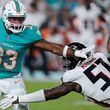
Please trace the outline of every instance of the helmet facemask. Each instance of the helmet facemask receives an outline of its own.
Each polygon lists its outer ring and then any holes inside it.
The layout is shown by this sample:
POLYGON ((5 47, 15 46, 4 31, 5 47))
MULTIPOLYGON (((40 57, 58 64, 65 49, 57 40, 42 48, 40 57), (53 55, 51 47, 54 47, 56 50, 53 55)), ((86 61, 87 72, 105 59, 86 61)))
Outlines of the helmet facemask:
POLYGON ((8 17, 8 21, 10 22, 10 27, 8 28, 10 28, 12 32, 17 33, 22 32, 23 31, 25 27, 24 23, 25 17, 8 17), (18 22, 19 20, 19 23, 16 23, 16 20, 18 22))
POLYGON ((17 1, 15 2, 16 1, 14 0, 12 0, 8 2, 7 3, 3 9, 2 14, 2 19, 3 17, 4 24, 6 28, 14 33, 18 33, 22 32, 25 28, 24 22, 26 18, 26 12, 25 8, 22 3, 18 2, 17 1), (15 3, 16 3, 17 2, 19 6, 20 10, 18 12, 15 7, 16 7, 15 3))

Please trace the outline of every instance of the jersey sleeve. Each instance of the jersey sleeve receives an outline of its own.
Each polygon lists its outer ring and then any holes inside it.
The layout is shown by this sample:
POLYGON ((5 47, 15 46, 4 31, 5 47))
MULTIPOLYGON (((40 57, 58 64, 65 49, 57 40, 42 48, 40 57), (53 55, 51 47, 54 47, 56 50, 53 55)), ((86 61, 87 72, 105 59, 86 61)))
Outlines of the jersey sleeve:
POLYGON ((22 33, 18 34, 19 36, 23 38, 23 39, 22 43, 27 47, 34 44, 36 42, 38 42, 42 40, 42 35, 38 27, 29 25, 27 25, 26 28, 22 33))
POLYGON ((35 26, 31 27, 33 28, 32 39, 33 37, 33 42, 37 42, 42 40, 42 35, 39 29, 40 28, 38 28, 35 26))
POLYGON ((64 83, 67 82, 75 81, 83 77, 83 68, 79 67, 76 67, 76 68, 65 72, 62 77, 62 80, 64 83))
POLYGON ((104 60, 104 62, 109 63, 109 62, 106 56, 102 53, 97 53, 94 55, 98 58, 100 58, 104 60))

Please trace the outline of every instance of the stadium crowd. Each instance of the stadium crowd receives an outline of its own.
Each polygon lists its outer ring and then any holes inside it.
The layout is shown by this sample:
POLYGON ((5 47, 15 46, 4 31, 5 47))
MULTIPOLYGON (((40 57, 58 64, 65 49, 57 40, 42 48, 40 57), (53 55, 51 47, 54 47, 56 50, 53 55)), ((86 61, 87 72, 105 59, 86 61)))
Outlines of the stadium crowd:
MULTIPOLYGON (((74 41, 78 41, 88 46, 92 44, 96 44, 96 52, 102 52, 109 56, 107 52, 106 51, 106 46, 107 40, 109 36, 110 26, 110 1, 108 0, 19 0, 25 3, 28 13, 28 14, 27 18, 25 22, 29 24, 35 25, 39 27, 42 33, 43 38, 49 41, 61 44, 68 44, 74 41)), ((24 59, 24 67, 29 69, 29 70, 32 76, 36 70, 43 70, 45 74, 45 75, 49 76, 50 71, 62 71, 62 63, 59 57, 50 53, 42 51, 42 50, 35 47, 31 47, 27 53, 27 54, 24 59)), ((2 5, 6 0, 0 0, 0 5, 2 10, 2 5)), ((1 14, 1 9, 0 12, 1 14)))

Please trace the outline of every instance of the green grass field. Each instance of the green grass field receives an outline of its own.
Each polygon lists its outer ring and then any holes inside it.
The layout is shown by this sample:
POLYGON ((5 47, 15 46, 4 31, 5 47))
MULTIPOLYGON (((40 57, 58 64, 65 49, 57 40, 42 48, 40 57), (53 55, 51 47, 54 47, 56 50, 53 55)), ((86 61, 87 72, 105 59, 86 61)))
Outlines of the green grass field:
MULTIPOLYGON (((84 100, 84 98, 80 95, 73 92, 71 92, 71 93, 63 97, 56 100, 46 102, 38 103, 33 103, 29 104, 30 106, 30 110, 105 110, 105 109, 101 107, 88 102, 84 100)), ((27 91, 28 93, 33 92, 40 89, 45 88, 49 88, 54 87, 60 84, 56 83, 50 82, 25 82, 27 89, 27 91)), ((12 109, 7 109, 10 110, 12 109)))

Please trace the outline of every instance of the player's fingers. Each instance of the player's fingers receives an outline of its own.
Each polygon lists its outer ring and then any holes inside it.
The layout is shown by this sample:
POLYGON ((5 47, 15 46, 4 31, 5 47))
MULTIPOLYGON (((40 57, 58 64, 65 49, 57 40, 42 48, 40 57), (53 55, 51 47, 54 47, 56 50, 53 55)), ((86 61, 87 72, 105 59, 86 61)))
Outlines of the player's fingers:
POLYGON ((13 105, 9 102, 5 102, 4 104, 3 102, 1 106, 0 104, 0 108, 4 110, 5 109, 13 105))
POLYGON ((0 108, 4 110, 5 109, 13 105, 11 104, 5 104, 0 107, 0 108))
POLYGON ((95 45, 92 45, 90 46, 86 48, 85 48, 83 52, 87 53, 91 51, 95 48, 95 45))
POLYGON ((0 104, 1 107, 3 105, 8 102, 5 101, 1 101, 0 104))
POLYGON ((13 95, 6 95, 3 97, 8 98, 12 98, 13 95))
POLYGON ((4 97, 9 97, 9 95, 4 95, 4 97))
POLYGON ((10 100, 6 98, 0 101, 0 105, 2 105, 8 102, 10 100))
POLYGON ((8 104, 6 103, 2 105, 1 104, 0 108, 3 109, 7 108, 8 104))

